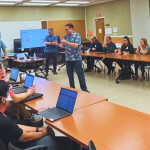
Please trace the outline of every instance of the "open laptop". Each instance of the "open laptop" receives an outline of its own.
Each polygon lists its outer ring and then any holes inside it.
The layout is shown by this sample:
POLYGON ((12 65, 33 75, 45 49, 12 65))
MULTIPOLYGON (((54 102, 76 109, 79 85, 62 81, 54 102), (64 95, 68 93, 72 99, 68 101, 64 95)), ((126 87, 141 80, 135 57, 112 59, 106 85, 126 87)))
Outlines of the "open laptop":
POLYGON ((46 110, 39 113, 39 114, 45 118, 46 118, 52 122, 59 119, 69 116, 73 113, 74 107, 76 100, 77 96, 77 92, 76 91, 68 90, 70 89, 61 88, 58 99, 56 107, 50 108, 46 110))
POLYGON ((24 85, 24 87, 17 88, 13 89, 13 92, 16 94, 26 92, 28 88, 32 87, 34 79, 34 76, 29 74, 27 74, 26 77, 24 85))
POLYGON ((9 81, 9 84, 15 83, 17 80, 18 75, 19 71, 20 70, 16 68, 12 68, 9 81))

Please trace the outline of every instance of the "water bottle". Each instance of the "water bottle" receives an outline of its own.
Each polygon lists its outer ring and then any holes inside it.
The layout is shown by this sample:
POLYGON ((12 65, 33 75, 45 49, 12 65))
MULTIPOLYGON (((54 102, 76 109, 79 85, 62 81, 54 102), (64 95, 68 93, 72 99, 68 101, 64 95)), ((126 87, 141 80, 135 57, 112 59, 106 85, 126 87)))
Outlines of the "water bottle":
POLYGON ((36 58, 36 54, 35 52, 33 56, 34 58, 35 60, 36 58))
MULTIPOLYGON (((30 73, 31 76, 32 74, 35 78, 35 73, 33 69, 32 69, 30 73)), ((34 86, 35 84, 35 79, 34 77, 33 84, 34 86)))

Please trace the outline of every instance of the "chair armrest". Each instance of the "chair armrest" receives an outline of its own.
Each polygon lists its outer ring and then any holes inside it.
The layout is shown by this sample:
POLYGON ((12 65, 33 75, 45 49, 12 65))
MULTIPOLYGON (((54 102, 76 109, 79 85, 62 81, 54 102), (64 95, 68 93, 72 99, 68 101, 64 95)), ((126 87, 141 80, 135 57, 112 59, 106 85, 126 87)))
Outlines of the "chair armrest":
POLYGON ((34 149, 38 150, 42 150, 40 149, 44 150, 48 150, 48 147, 43 145, 36 145, 38 146, 34 146, 30 148, 24 149, 27 150, 36 150, 34 149))

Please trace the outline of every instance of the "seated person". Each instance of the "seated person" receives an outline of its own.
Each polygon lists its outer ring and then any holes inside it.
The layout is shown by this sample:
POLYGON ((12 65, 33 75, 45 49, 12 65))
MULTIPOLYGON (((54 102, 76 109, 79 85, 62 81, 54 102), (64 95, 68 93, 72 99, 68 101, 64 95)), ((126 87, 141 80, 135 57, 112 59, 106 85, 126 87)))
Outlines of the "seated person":
MULTIPOLYGON (((103 48, 101 44, 96 38, 94 35, 91 39, 90 52, 103 52, 103 48)), ((93 70, 94 63, 94 59, 97 59, 92 57, 87 57, 87 69, 90 70, 88 71, 93 70)))
MULTIPOLYGON (((31 121, 31 125, 32 124, 36 126, 36 124, 42 120, 43 120, 42 117, 33 113, 32 113, 26 109, 25 110, 25 106, 23 104, 19 104, 17 103, 23 100, 29 96, 33 95, 35 92, 34 88, 29 88, 27 92, 18 94, 14 94, 13 91, 9 90, 11 99, 12 99, 12 101, 8 101, 7 103, 7 107, 5 111, 5 113, 9 116, 13 118, 18 118, 16 119, 20 120, 20 116, 27 120, 31 121)), ((0 61, 0 80, 6 80, 4 81, 8 82, 8 80, 4 78, 1 78, 5 76, 5 70, 3 65, 0 61)))
POLYGON ((126 35, 123 39, 123 44, 121 48, 121 52, 123 53, 124 52, 128 52, 130 54, 134 54, 134 48, 130 41, 130 40, 126 35))
MULTIPOLYGON (((140 46, 139 44, 136 51, 136 55, 150 55, 150 48, 147 42, 147 39, 143 38, 142 38, 140 42, 140 46)), ((149 63, 145 62, 135 62, 135 75, 133 79, 136 80, 138 79, 138 69, 140 65, 141 67, 141 69, 142 75, 140 79, 140 81, 141 83, 144 79, 145 81, 144 73, 145 69, 143 68, 149 63)))
POLYGON ((2 80, 0 80, 0 138, 7 148, 9 142, 13 143, 11 144, 18 148, 23 149, 30 148, 28 147, 39 145, 44 145, 49 147, 49 150, 78 150, 80 149, 80 145, 79 145, 74 142, 74 143, 69 139, 66 137, 55 137, 54 135, 54 131, 49 127, 44 127, 40 128, 32 127, 16 124, 9 119, 5 114, 4 111, 6 107, 6 100, 9 94, 9 87, 8 83, 2 80))
MULTIPOLYGON (((107 36, 106 39, 106 44, 103 45, 105 52, 110 53, 114 53, 114 49, 115 51, 117 49, 115 43, 113 43, 110 36, 107 36)), ((111 70, 113 74, 114 70, 114 66, 113 68, 112 64, 114 61, 117 62, 120 67, 123 68, 122 62, 119 60, 111 59, 107 58, 106 57, 103 61, 106 66, 108 69, 108 74, 107 72, 108 76, 111 72, 111 70)))

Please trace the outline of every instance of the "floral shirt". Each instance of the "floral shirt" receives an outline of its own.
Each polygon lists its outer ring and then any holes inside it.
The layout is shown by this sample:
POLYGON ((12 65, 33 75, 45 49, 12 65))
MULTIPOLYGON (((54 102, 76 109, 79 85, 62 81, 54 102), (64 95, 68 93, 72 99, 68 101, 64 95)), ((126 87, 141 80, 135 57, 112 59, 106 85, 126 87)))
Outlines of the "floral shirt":
POLYGON ((65 52, 66 50, 65 56, 66 54, 65 60, 68 61, 78 61, 82 60, 81 53, 80 55, 81 47, 81 38, 80 34, 79 34, 75 32, 74 32, 70 35, 66 35, 64 39, 69 42, 74 43, 78 43, 79 44, 77 48, 72 47, 66 44, 64 45, 65 47, 65 52))

